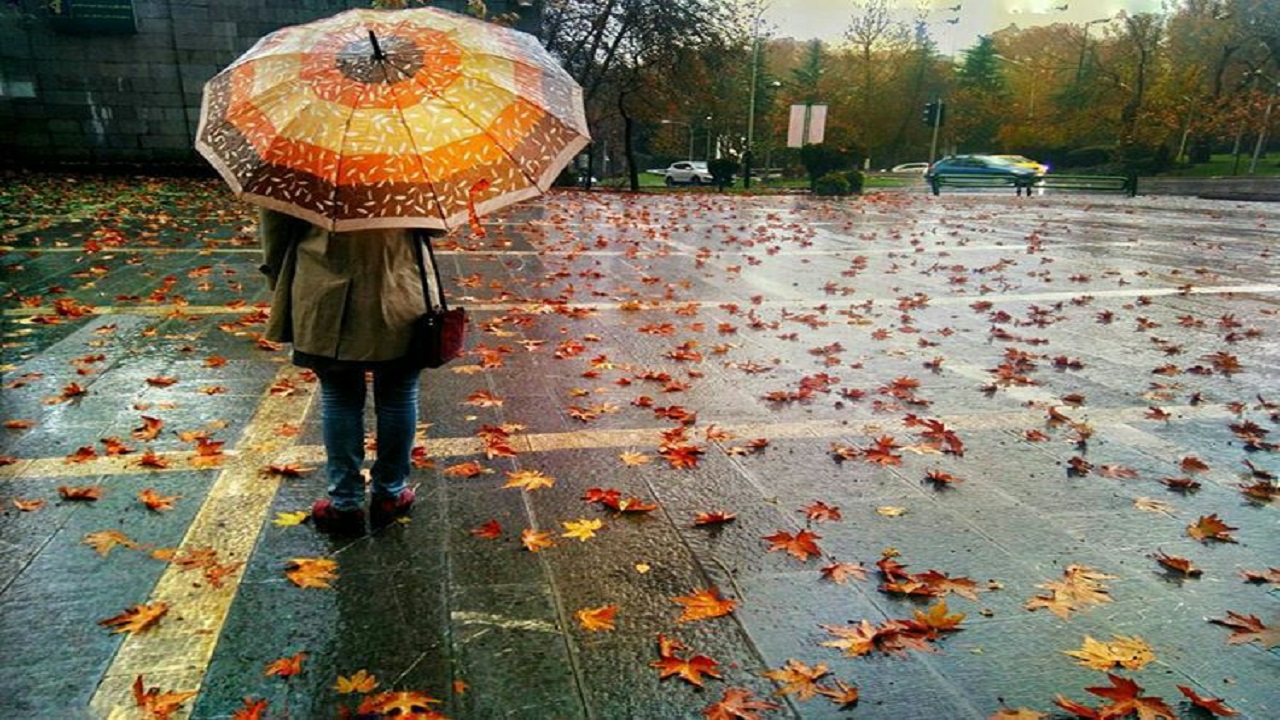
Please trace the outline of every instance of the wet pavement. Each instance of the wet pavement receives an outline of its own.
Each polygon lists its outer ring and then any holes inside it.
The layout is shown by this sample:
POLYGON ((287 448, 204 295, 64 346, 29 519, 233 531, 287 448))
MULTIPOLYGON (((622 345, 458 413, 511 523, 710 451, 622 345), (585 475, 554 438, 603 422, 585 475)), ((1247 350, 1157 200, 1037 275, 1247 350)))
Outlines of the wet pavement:
POLYGON ((4 287, 0 451, 0 718, 143 717, 173 703, 176 717, 324 718, 425 708, 448 718, 692 718, 732 696, 764 704, 720 717, 979 719, 1022 708, 1028 717, 1076 718, 1055 697, 1099 708, 1112 700, 1085 691, 1128 677, 1181 718, 1206 718, 1177 687, 1223 701, 1251 720, 1280 718, 1277 461, 1280 283, 1275 252, 1280 205, 1163 197, 891 193, 835 202, 795 196, 557 194, 490 219, 485 238, 461 232, 440 253, 447 286, 473 317, 469 356, 424 375, 417 509, 410 521, 362 538, 328 539, 300 518, 325 485, 313 380, 260 336, 267 295, 259 276, 253 216, 213 181, 42 177, 11 182, 0 200, 4 287), (100 621, 163 603, 165 612, 118 634, 100 621), (331 561, 330 577, 304 574, 311 560, 331 561), (1086 637, 1107 645, 1081 664, 1086 637), (521 535, 551 543, 533 553, 521 535))

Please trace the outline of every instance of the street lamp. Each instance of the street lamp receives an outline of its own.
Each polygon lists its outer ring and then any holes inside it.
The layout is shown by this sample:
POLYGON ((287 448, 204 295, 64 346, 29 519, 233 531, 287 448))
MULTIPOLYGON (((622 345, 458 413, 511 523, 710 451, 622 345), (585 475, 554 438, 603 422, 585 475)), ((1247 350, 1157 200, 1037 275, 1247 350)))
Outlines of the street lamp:
POLYGON ((759 27, 763 14, 768 7, 767 3, 761 5, 752 25, 752 42, 748 121, 746 143, 746 149, 744 153, 744 171, 743 176, 745 188, 749 189, 751 184, 751 173, 753 157, 754 126, 759 57, 759 27))
POLYGON ((706 161, 710 162, 711 158, 712 136, 711 123, 713 119, 713 115, 707 115, 705 119, 706 141, 707 145, 706 156, 706 161))
POLYGON ((666 119, 662 119, 660 122, 665 125, 682 125, 687 127, 689 131, 688 153, 687 158, 692 161, 693 157, 693 139, 694 129, 691 123, 666 119))
POLYGON ((1084 63, 1087 51, 1088 43, 1089 29, 1092 25, 1110 22, 1111 18, 1101 18, 1086 22, 1083 26, 1083 39, 1081 52, 1077 68, 1076 83, 1082 82, 1084 63))
POLYGON ((1024 62, 997 53, 993 56, 1000 60, 1022 68, 1031 71, 1033 78, 1029 95, 1029 101, 1028 116, 1033 121, 1035 117, 1035 96, 1038 83, 1039 85, 1040 68, 1034 67, 1024 62))

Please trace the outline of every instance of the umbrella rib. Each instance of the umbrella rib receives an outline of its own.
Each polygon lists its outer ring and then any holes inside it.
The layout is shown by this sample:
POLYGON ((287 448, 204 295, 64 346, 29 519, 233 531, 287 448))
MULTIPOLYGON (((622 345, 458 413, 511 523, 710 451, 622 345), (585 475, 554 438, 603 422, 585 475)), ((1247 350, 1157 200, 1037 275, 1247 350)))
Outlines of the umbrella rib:
MULTIPOLYGON (((405 130, 406 135, 414 150, 414 156, 426 185, 431 189, 432 196, 436 197, 434 183, 426 168, 421 150, 417 144, 412 130, 402 111, 394 114, 396 118, 400 121, 405 130)), ((443 225, 448 226, 447 219, 442 202, 437 201, 437 212, 443 225)), ((401 90, 394 83, 390 86, 399 101, 401 97, 401 90)), ((403 68, 391 62, 389 58, 382 61, 394 66, 404 74, 409 75, 403 68)))

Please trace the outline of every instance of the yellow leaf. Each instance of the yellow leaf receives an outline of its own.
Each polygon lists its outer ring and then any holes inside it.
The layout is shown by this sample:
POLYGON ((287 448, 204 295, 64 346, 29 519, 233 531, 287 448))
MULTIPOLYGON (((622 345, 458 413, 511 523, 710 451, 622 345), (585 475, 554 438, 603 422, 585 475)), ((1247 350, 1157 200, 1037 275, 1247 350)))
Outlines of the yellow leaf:
POLYGON ((337 565, 336 561, 326 558, 292 558, 287 561, 286 577, 296 585, 303 588, 327 588, 331 587, 329 583, 338 577, 334 572, 337 565))
POLYGON ((876 512, 882 516, 891 517, 897 517, 907 513, 907 508, 894 506, 880 506, 876 508, 876 512))
POLYGON ((277 512, 276 517, 273 521, 273 524, 279 527, 295 526, 305 521, 310 514, 306 511, 297 511, 293 512, 277 512))
POLYGON ((1149 645, 1138 636, 1115 636, 1111 642, 1100 642, 1087 635, 1080 650, 1063 652, 1068 655, 1079 659, 1082 665, 1101 671, 1108 671, 1117 665, 1132 670, 1140 669, 1155 659, 1154 653, 1149 645))
POLYGON ((637 466, 652 462, 652 457, 639 452, 632 451, 628 451, 618 455, 622 462, 628 466, 637 466))
POLYGON ((353 693, 366 694, 377 688, 379 684, 375 676, 369 674, 366 670, 361 669, 349 677, 339 676, 334 686, 334 690, 341 694, 348 694, 353 693))
POLYGON ((561 524, 566 528, 567 532, 563 533, 561 537, 576 538, 583 542, 595 536, 595 532, 603 527, 603 522, 598 519, 580 519, 582 520, 565 521, 561 524))
POLYGON ((553 487, 555 479, 535 470, 522 470, 508 473, 508 480, 503 488, 520 488, 531 491, 536 489, 553 487))

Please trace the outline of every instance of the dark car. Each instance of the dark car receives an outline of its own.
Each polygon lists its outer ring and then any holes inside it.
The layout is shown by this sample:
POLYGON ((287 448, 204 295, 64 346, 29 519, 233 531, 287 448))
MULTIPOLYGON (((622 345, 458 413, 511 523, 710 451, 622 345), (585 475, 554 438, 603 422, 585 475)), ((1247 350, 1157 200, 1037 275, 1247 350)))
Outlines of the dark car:
POLYGON ((935 189, 939 181, 938 176, 957 177, 962 184, 964 177, 971 177, 975 180, 1003 178, 1019 189, 1029 188, 1043 175, 1043 171, 1017 163, 1001 157, 988 155, 959 155, 946 157, 934 163, 925 174, 925 178, 935 189))

